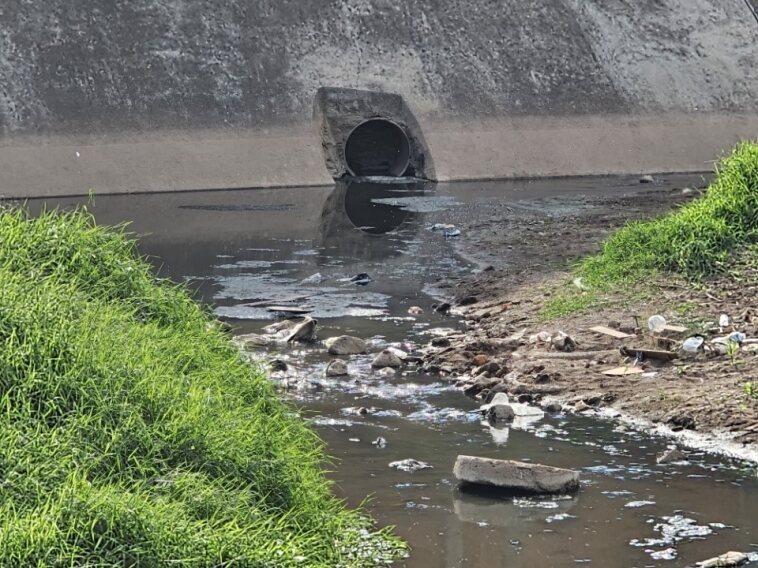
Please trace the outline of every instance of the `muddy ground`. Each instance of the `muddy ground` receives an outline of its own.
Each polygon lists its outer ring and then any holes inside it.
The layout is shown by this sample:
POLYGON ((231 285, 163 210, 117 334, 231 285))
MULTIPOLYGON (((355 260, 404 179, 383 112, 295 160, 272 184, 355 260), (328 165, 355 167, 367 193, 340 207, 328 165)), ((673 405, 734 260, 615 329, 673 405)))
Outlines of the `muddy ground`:
POLYGON ((574 412, 621 412, 630 417, 668 426, 672 431, 691 430, 734 441, 752 452, 758 443, 758 398, 750 397, 744 384, 752 382, 758 386, 758 344, 745 344, 737 351, 705 352, 689 356, 678 351, 682 341, 694 332, 703 333, 707 342, 737 329, 751 339, 758 338, 758 262, 743 262, 731 276, 715 279, 697 286, 673 278, 649 283, 635 293, 619 293, 609 297, 606 305, 584 313, 546 321, 541 309, 561 287, 570 286, 569 262, 598 250, 603 238, 630 218, 651 217, 672 209, 697 195, 697 191, 657 189, 653 184, 641 192, 606 198, 558 198, 490 206, 487 216, 471 215, 465 225, 458 224, 463 236, 457 244, 459 252, 479 265, 481 271, 440 285, 454 301, 454 312, 464 315, 470 330, 438 340, 425 354, 426 367, 457 380, 469 395, 487 399, 498 391, 545 406, 555 402, 574 412), (664 331, 661 338, 652 338, 646 322, 653 313, 663 315, 669 323, 688 328, 683 332, 664 331), (575 350, 569 353, 532 337, 542 331, 553 337, 561 330, 577 342, 575 350), (671 362, 636 356, 639 349, 676 351, 680 356, 671 362), (642 368, 643 374, 608 376, 601 372, 626 364, 642 368), (619 339, 589 330, 598 324, 626 332, 631 338, 619 339), (720 314, 730 315, 729 325, 719 329, 720 314))

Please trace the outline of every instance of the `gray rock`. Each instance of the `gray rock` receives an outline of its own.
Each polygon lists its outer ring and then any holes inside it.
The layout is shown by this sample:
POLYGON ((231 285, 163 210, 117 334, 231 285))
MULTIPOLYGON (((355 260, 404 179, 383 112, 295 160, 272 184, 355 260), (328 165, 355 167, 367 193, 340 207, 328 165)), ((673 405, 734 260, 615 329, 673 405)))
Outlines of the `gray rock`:
POLYGON ((297 324, 292 330, 286 341, 289 343, 294 341, 305 342, 311 341, 315 338, 315 333, 318 321, 307 316, 303 321, 297 324))
POLYGON ((297 324, 297 322, 290 320, 283 320, 278 322, 271 324, 263 328, 264 333, 269 334, 277 334, 283 331, 293 329, 297 324))
POLYGON ((457 459, 454 468, 454 474, 457 480, 463 485, 470 484, 492 486, 510 490, 518 490, 536 493, 556 493, 576 491, 579 487, 579 473, 576 471, 537 464, 460 455, 457 459))
POLYGON ((496 404, 490 406, 485 413, 485 417, 489 423, 494 423, 511 422, 515 417, 515 413, 512 407, 506 404, 496 404))
POLYGON ((683 461, 687 461, 687 456, 683 452, 676 448, 670 448, 658 455, 656 459, 657 464, 668 464, 674 462, 683 461))
POLYGON ((282 372, 287 371, 288 367, 287 363, 280 359, 274 359, 269 362, 269 367, 272 372, 282 372))
POLYGON ((475 377, 476 376, 486 373, 493 375, 500 371, 501 367, 496 361, 490 361, 476 368, 473 373, 475 377))
POLYGON ((410 472, 414 472, 420 470, 426 469, 430 469, 434 467, 427 463, 418 460, 412 459, 406 459, 404 460, 397 461, 389 463, 389 467, 391 467, 403 471, 410 472))
POLYGON ((325 376, 330 377, 343 376, 347 376, 349 373, 347 364, 343 361, 339 360, 331 360, 328 364, 325 370, 325 376))
POLYGON ((341 335, 343 336, 333 337, 326 339, 324 343, 328 349, 329 354, 337 356, 348 355, 362 354, 367 352, 367 344, 361 339, 353 336, 341 335))
POLYGON ((553 336, 551 341, 552 345, 557 351, 566 352, 572 352, 576 350, 576 342, 573 338, 561 331, 560 331, 554 336, 553 336))
POLYGON ((243 349, 251 349, 257 347, 273 345, 277 342, 277 338, 272 335, 267 335, 252 333, 234 337, 234 342, 238 344, 243 349))
POLYGON ((402 366, 402 360, 394 353, 390 349, 385 349, 376 356, 372 361, 371 366, 378 369, 387 367, 394 368, 398 368, 402 366))
POLYGON ((740 552, 731 551, 719 556, 696 563, 697 568, 718 568, 739 566, 747 563, 749 559, 748 555, 740 552))
POLYGON ((655 178, 651 175, 644 175, 639 178, 639 183, 653 183, 655 182, 655 178))

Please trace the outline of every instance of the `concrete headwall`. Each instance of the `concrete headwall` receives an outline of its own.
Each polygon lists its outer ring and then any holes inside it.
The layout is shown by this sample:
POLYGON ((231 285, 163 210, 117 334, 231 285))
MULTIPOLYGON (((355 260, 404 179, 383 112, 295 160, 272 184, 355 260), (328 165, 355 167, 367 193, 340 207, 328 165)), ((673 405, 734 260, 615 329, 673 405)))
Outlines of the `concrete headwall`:
POLYGON ((131 0, 125 3, 90 0, 4 1, 0 13, 0 195, 17 196, 314 184, 330 182, 312 112, 318 87, 353 88, 398 93, 415 114, 440 179, 709 169, 709 160, 741 138, 758 137, 758 23, 747 0, 466 0, 131 0))

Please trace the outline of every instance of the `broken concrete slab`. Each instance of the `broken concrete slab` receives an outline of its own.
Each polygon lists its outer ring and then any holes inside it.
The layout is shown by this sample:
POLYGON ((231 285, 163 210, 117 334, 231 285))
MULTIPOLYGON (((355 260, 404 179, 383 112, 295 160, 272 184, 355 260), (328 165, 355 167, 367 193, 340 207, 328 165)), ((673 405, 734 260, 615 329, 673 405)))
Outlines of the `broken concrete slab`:
POLYGON ((524 491, 536 493, 562 493, 576 491, 579 487, 579 472, 571 470, 538 464, 534 464, 509 460, 502 460, 471 456, 459 455, 454 466, 454 475, 462 486, 473 485, 481 485, 510 490, 524 491))

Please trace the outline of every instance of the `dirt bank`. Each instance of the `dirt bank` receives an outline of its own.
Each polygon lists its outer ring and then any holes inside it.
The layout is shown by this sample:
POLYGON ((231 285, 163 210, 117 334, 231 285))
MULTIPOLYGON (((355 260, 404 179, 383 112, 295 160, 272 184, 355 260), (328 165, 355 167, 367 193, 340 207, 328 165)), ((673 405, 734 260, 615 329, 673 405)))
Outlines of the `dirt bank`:
POLYGON ((572 412, 590 412, 598 408, 618 412, 672 428, 711 434, 754 448, 758 438, 758 398, 750 393, 750 383, 758 386, 758 345, 745 342, 739 350, 710 346, 712 340, 737 330, 750 338, 758 338, 758 254, 745 255, 728 276, 695 286, 675 279, 647 282, 643 288, 609 294, 600 305, 582 313, 558 318, 546 318, 545 305, 561 287, 572 286, 567 269, 567 262, 598 250, 601 239, 628 219, 658 215, 690 199, 698 192, 654 189, 618 197, 587 200, 579 196, 570 199, 530 201, 493 208, 484 217, 471 215, 469 225, 460 227, 465 237, 459 244, 460 252, 487 269, 449 285, 448 292, 460 305, 453 311, 464 315, 470 330, 438 341, 426 353, 426 366, 458 381, 467 394, 484 398, 499 390, 545 406, 556 402, 572 412), (707 351, 686 357, 678 351, 683 339, 694 333, 703 334, 707 351), (660 314, 671 324, 685 328, 680 331, 666 330, 653 339, 647 325, 650 315, 660 314), (575 350, 567 352, 539 339, 554 337, 561 330, 576 342, 575 350), (636 355, 642 350, 673 351, 680 357, 666 361, 636 355), (633 374, 609 377, 602 372, 625 365, 641 368, 633 374), (596 326, 606 326, 629 336, 621 339, 590 330, 596 326), (719 328, 720 314, 729 315, 729 324, 719 328), (532 337, 545 331, 543 338, 532 337))

